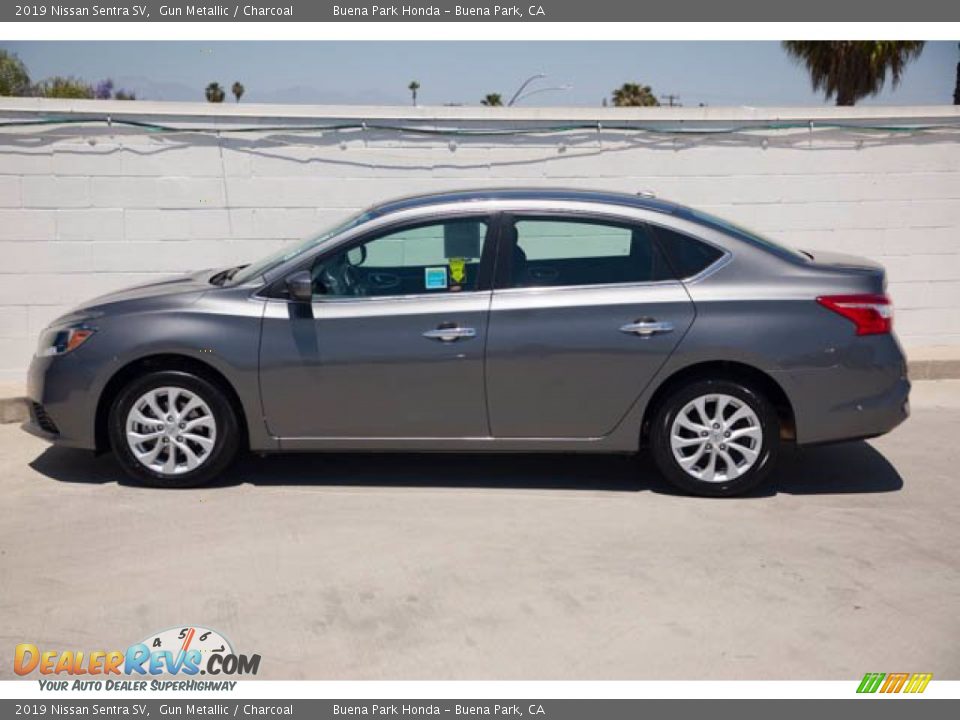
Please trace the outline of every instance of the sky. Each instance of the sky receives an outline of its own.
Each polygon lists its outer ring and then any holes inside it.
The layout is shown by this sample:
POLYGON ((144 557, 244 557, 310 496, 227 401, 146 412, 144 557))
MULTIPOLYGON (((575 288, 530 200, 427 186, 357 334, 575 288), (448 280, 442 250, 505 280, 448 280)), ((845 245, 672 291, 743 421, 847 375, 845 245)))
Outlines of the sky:
MULTIPOLYGON (((407 105, 412 101, 407 86, 413 79, 421 83, 418 100, 420 105, 477 104, 486 93, 500 93, 506 101, 527 77, 541 72, 548 76, 529 85, 528 90, 545 89, 520 100, 518 104, 533 106, 597 106, 625 81, 651 85, 656 96, 675 95, 683 105, 737 106, 822 105, 826 101, 811 90, 807 72, 788 57, 778 43, 733 41, 611 42, 422 42, 351 41, 95 42, 70 41, 0 42, 0 48, 18 53, 35 81, 54 75, 72 75, 93 83, 109 76, 116 86, 135 91, 139 99, 203 101, 205 85, 215 80, 227 89, 238 79, 245 87, 244 102, 407 105)), ((898 90, 887 88, 877 97, 864 100, 863 104, 923 105, 951 103, 959 57, 957 42, 928 42, 920 59, 909 65, 898 90)))

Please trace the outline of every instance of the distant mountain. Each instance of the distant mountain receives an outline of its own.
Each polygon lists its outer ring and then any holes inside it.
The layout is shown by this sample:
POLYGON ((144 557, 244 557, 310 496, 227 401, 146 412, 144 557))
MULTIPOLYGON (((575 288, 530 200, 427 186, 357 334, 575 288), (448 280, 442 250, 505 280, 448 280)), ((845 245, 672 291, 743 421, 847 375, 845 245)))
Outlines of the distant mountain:
MULTIPOLYGON (((326 90, 307 85, 298 85, 280 88, 260 89, 247 84, 245 93, 241 102, 259 103, 351 105, 409 105, 409 98, 403 94, 382 92, 375 90, 360 90, 353 92, 326 90)), ((114 79, 115 87, 134 91, 138 99, 165 101, 204 101, 204 87, 191 87, 183 83, 156 81, 144 76, 119 76, 114 79)), ((224 80, 220 84, 228 88, 232 82, 224 80)), ((226 102, 233 102, 233 97, 228 93, 226 102)))
POLYGON ((409 104, 409 98, 402 95, 374 90, 361 90, 354 92, 346 92, 319 88, 306 85, 297 85, 289 87, 259 90, 248 86, 244 99, 250 102, 265 103, 292 104, 362 105, 386 105, 409 104))
POLYGON ((119 76, 114 78, 114 88, 123 89, 135 92, 137 98, 143 100, 188 101, 204 100, 204 87, 193 88, 183 83, 156 81, 144 76, 119 76))

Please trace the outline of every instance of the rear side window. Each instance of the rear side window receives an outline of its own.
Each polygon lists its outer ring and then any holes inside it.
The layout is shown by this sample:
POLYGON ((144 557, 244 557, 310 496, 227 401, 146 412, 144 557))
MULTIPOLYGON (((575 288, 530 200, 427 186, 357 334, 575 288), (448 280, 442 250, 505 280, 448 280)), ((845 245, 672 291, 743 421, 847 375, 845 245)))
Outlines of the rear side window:
POLYGON ((661 247, 666 254, 670 264, 679 279, 689 278, 701 272, 723 256, 723 252, 712 246, 689 236, 663 227, 658 227, 656 231, 661 247))
POLYGON ((511 287, 571 286, 647 282, 673 278, 670 269, 651 238, 647 228, 594 221, 548 218, 517 218, 506 233, 515 235, 515 242, 511 265, 511 287))

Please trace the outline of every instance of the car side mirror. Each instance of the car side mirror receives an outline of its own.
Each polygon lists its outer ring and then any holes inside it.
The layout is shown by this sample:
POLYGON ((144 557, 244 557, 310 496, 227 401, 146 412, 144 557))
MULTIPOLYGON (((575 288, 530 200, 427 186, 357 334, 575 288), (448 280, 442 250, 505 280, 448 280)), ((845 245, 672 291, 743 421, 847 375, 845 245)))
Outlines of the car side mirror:
POLYGON ((313 285, 311 273, 305 269, 294 273, 287 277, 285 281, 288 294, 291 300, 298 302, 311 302, 313 297, 313 285))

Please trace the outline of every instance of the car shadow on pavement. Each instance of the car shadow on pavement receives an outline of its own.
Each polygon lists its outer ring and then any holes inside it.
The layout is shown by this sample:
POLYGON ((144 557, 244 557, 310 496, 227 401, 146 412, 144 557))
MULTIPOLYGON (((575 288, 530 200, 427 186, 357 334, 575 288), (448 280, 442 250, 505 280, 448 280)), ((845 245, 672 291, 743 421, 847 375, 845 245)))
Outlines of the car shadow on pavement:
MULTIPOLYGON (((667 494, 678 493, 659 476, 646 452, 637 456, 550 454, 383 454, 297 453, 266 456, 245 455, 212 487, 226 487, 240 484, 313 486, 513 488, 634 492, 644 490, 667 494)), ((801 494, 875 493, 901 490, 904 482, 897 470, 885 457, 865 441, 827 446, 784 450, 772 478, 748 497, 767 497, 778 493, 801 494)), ((29 464, 33 471, 61 482, 99 484, 111 482, 131 484, 111 455, 95 456, 88 452, 50 447, 29 464)))

